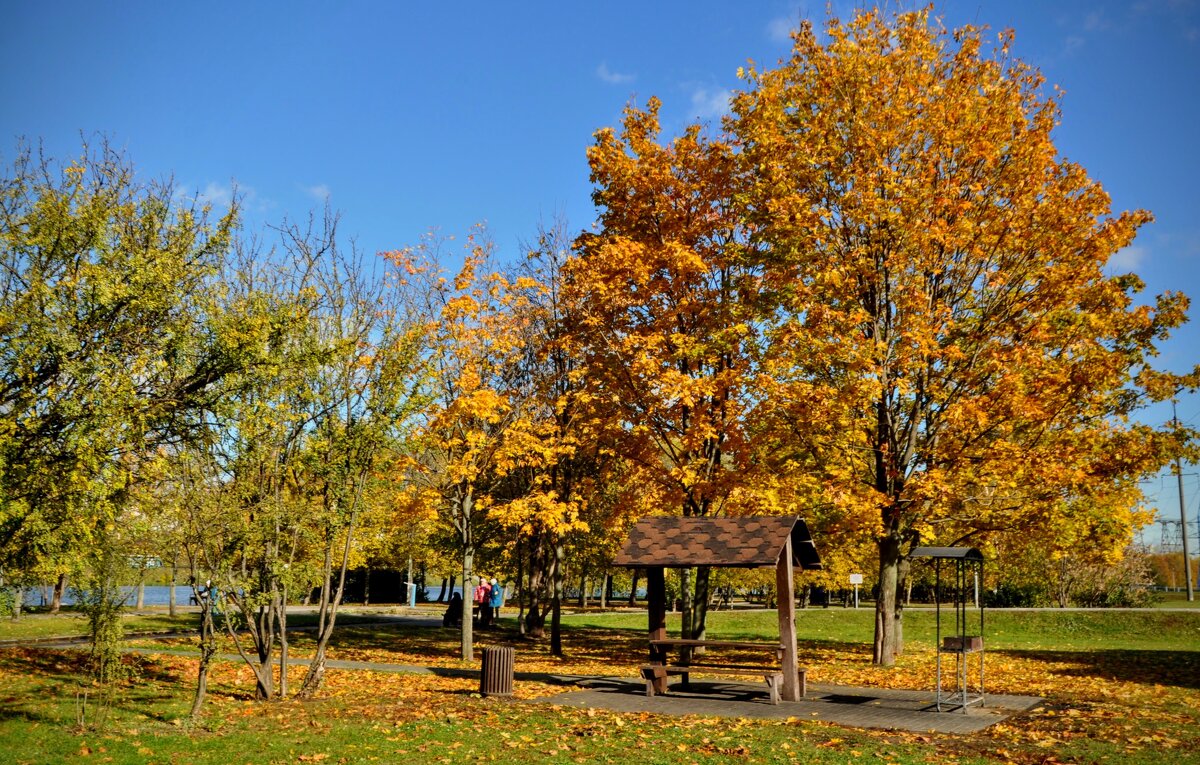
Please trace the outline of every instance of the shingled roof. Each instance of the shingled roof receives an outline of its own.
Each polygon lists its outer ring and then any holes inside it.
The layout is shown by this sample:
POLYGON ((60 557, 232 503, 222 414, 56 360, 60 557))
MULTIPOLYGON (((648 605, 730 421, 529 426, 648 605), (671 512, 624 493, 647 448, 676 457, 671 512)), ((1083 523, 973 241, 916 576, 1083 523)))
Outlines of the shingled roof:
POLYGON ((792 536, 793 564, 803 569, 820 569, 821 564, 805 522, 800 517, 732 517, 706 518, 661 516, 644 518, 634 526, 626 543, 613 563, 623 567, 665 567, 678 568, 703 566, 758 568, 776 565, 786 540, 792 536))

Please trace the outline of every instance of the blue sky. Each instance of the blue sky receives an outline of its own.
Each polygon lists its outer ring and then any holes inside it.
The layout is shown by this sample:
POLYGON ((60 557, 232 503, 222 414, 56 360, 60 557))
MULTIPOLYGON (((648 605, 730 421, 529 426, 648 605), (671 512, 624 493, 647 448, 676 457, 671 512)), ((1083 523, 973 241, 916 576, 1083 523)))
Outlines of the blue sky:
MULTIPOLYGON (((826 2, 625 2, 418 3, 339 2, 0 2, 0 158, 10 159, 18 138, 43 141, 49 154, 64 158, 78 151, 81 136, 103 135, 127 150, 141 172, 152 177, 171 175, 184 187, 222 203, 235 181, 245 195, 250 226, 304 215, 328 197, 362 250, 372 252, 410 245, 431 228, 455 235, 485 220, 502 252, 514 258, 540 222, 561 214, 577 230, 592 223, 585 150, 595 129, 616 124, 624 104, 658 95, 669 132, 696 118, 717 121, 747 59, 769 66, 788 53, 787 30, 802 18, 823 19, 826 2)), ((1147 294, 1178 288, 1196 298, 1195 321, 1164 345, 1161 364, 1182 371, 1200 359, 1200 26, 1200 0, 1139 0, 1131 2, 947 1, 935 6, 948 28, 968 23, 1016 30, 1015 52, 1065 90, 1058 147, 1105 185, 1118 209, 1147 208, 1158 218, 1113 266, 1136 271, 1147 281, 1147 294)), ((1148 495, 1162 498, 1167 516, 1179 517, 1173 482, 1150 481, 1148 495)), ((1200 396, 1181 400, 1180 418, 1200 427, 1200 396)), ((1195 519, 1200 482, 1188 466, 1188 504, 1195 519)), ((1145 414, 1154 423, 1170 418, 1169 406, 1145 414)), ((835 1, 834 11, 846 17, 855 4, 835 1)))

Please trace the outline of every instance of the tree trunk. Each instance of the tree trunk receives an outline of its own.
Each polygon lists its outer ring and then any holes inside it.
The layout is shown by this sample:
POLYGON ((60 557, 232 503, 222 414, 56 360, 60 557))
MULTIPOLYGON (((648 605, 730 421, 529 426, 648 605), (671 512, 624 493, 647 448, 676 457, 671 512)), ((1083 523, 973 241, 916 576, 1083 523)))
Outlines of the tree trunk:
POLYGON ((516 600, 518 608, 517 622, 518 632, 522 637, 526 634, 525 613, 526 597, 525 584, 525 560, 526 550, 523 538, 519 536, 516 544, 515 559, 516 581, 514 587, 513 596, 516 600))
POLYGON ((711 569, 707 566, 703 566, 696 569, 692 630, 692 639, 705 640, 706 630, 706 620, 710 597, 710 579, 711 569))
MULTIPOLYGON (((215 586, 203 588, 204 596, 212 601, 210 608, 219 608, 218 596, 225 601, 228 607, 236 608, 250 637, 252 651, 248 651, 242 642, 242 634, 235 627, 234 621, 226 616, 224 623, 226 633, 242 658, 255 674, 256 696, 259 700, 270 700, 274 694, 273 666, 272 662, 275 624, 273 610, 265 606, 255 606, 242 599, 237 588, 229 587, 219 596, 214 593, 215 586)), ((275 595, 272 582, 268 582, 262 586, 262 591, 272 599, 275 595)))
MULTIPOLYGON (((318 605, 316 639, 317 645, 299 693, 302 699, 312 698, 319 690, 323 682, 326 665, 325 647, 332 632, 333 622, 336 617, 336 607, 330 608, 335 599, 340 601, 343 589, 340 585, 335 595, 332 584, 332 536, 327 532, 325 545, 319 601, 318 605)), ((345 565, 341 569, 341 585, 345 583, 345 565)), ((347 534, 347 544, 352 535, 347 534)))
POLYGON ((332 582, 332 545, 335 534, 331 531, 326 541, 325 561, 323 583, 316 638, 316 649, 309 665, 309 669, 299 693, 301 698, 308 699, 315 695, 323 683, 326 661, 327 646, 335 628, 338 611, 343 599, 351 547, 357 520, 357 510, 349 514, 348 520, 344 528, 345 536, 338 566, 338 581, 335 589, 332 582))
POLYGON ((201 594, 193 586, 193 594, 200 607, 200 637, 199 642, 200 656, 196 687, 193 702, 189 716, 195 720, 201 713, 206 694, 208 673, 213 658, 216 652, 216 642, 214 625, 212 615, 212 603, 208 593, 201 594))
POLYGON ((1060 608, 1066 608, 1069 601, 1069 591, 1067 565, 1065 557, 1059 564, 1059 574, 1056 584, 1056 599, 1060 608))
POLYGON ((370 605, 369 601, 370 575, 371 570, 369 566, 365 568, 364 579, 363 606, 370 605))
POLYGON ((681 612, 681 635, 690 637, 693 633, 693 621, 694 611, 692 578, 693 570, 689 568, 679 569, 681 612))
POLYGON ((628 599, 628 605, 632 607, 636 606, 636 592, 637 592, 639 569, 633 568, 631 575, 631 587, 628 599))
POLYGON ((270 608, 260 606, 257 617, 259 622, 259 639, 257 643, 258 664, 255 668, 256 680, 256 693, 259 700, 269 700, 274 697, 274 682, 272 660, 274 644, 274 618, 270 608))
POLYGON ((280 673, 279 688, 279 696, 282 700, 288 696, 288 671, 289 645, 287 633, 287 591, 285 586, 281 591, 277 606, 276 618, 279 626, 280 657, 279 662, 280 673))
POLYGON ((177 597, 176 592, 178 568, 176 563, 172 562, 168 597, 169 616, 173 618, 177 616, 177 597))
POLYGON ((441 584, 438 596, 436 600, 437 603, 444 603, 447 596, 447 577, 442 577, 441 584))
POLYGON ((903 656, 904 648, 904 636, 903 611, 907 601, 901 598, 900 594, 908 590, 910 586, 909 579, 909 573, 911 562, 908 556, 902 554, 897 568, 898 583, 897 588, 897 596, 895 602, 893 630, 894 628, 894 656, 903 656))
POLYGON ((896 641, 897 635, 897 616, 901 607, 898 602, 898 589, 900 582, 901 545, 898 536, 889 534, 879 538, 878 543, 880 565, 878 585, 879 591, 876 605, 873 662, 883 666, 893 666, 898 653, 896 641))
POLYGON ((50 614, 56 614, 60 612, 62 600, 68 578, 66 573, 60 573, 56 581, 53 591, 50 609, 50 614))
POLYGON ((473 565, 474 549, 471 545, 463 548, 462 563, 463 584, 461 640, 461 651, 460 658, 465 661, 473 661, 473 629, 472 616, 473 594, 469 590, 473 574, 473 565))
POLYGON ((578 602, 579 609, 586 609, 588 601, 588 580, 585 575, 580 577, 580 588, 578 602))
POLYGON ((23 586, 17 585, 13 590, 13 602, 11 618, 12 621, 20 621, 24 600, 24 591, 23 586))
POLYGON ((546 562, 544 535, 538 532, 531 541, 528 552, 528 610, 525 615, 524 632, 532 637, 541 638, 545 633, 545 618, 547 610, 543 604, 546 583, 549 578, 546 562))
POLYGON ((564 657, 561 635, 561 608, 564 585, 564 570, 563 563, 565 556, 565 548, 560 544, 556 544, 554 548, 554 559, 551 572, 552 584, 551 607, 551 638, 550 653, 555 656, 564 657))
POLYGON ((136 592, 136 600, 135 609, 140 611, 144 609, 145 584, 144 579, 139 579, 136 592))

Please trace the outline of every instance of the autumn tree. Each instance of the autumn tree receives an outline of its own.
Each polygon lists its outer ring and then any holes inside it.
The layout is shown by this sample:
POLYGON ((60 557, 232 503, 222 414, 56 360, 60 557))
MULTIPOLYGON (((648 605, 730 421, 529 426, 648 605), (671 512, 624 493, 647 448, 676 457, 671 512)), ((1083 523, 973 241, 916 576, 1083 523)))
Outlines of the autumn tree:
POLYGON ((452 535, 461 560, 463 588, 461 658, 473 659, 471 588, 476 554, 486 539, 490 512, 504 499, 500 489, 511 472, 534 455, 531 424, 518 384, 525 337, 520 306, 524 285, 501 274, 492 263, 493 246, 480 231, 467 238, 462 267, 448 275, 441 241, 430 239, 416 247, 387 254, 397 268, 395 288, 406 293, 424 339, 425 405, 416 413, 413 437, 406 448, 408 458, 397 477, 408 485, 412 503, 434 508, 444 529, 452 535))
POLYGON ((541 228, 520 272, 523 276, 524 354, 520 370, 530 425, 524 432, 530 436, 524 460, 510 472, 508 485, 513 495, 498 520, 521 541, 516 565, 519 580, 527 569, 525 614, 521 629, 533 637, 544 636, 546 617, 550 615, 550 648, 552 655, 562 655, 561 616, 567 549, 572 537, 589 532, 586 520, 605 458, 600 447, 604 425, 595 415, 584 380, 585 371, 571 327, 578 308, 566 286, 564 268, 570 257, 572 243, 565 222, 558 220, 551 226, 541 228))
POLYGON ((744 176, 738 209, 764 265, 764 291, 772 305, 761 398, 772 403, 771 420, 784 454, 820 480, 829 499, 850 514, 876 517, 880 593, 876 614, 874 661, 890 665, 901 649, 901 598, 909 553, 919 543, 956 544, 1003 532, 1079 535, 1120 549, 1136 521, 1136 479, 1162 465, 1172 439, 1129 418, 1137 408, 1196 381, 1155 373, 1148 364, 1158 342, 1185 319, 1186 297, 1169 293, 1145 304, 1136 299, 1143 285, 1135 275, 1107 275, 1109 257, 1129 245, 1150 214, 1140 211, 1114 214, 1102 186, 1058 152, 1051 135, 1060 118, 1058 95, 1046 91, 1040 73, 1011 55, 1012 34, 1000 34, 991 50, 984 29, 943 30, 926 10, 892 16, 873 10, 828 25, 824 39, 807 23, 795 33, 792 56, 774 69, 750 69, 729 121, 744 176))
MULTIPOLYGON (((588 153, 600 231, 579 236, 577 257, 565 266, 571 299, 578 304, 578 317, 573 326, 582 355, 589 392, 614 424, 615 450, 635 465, 641 480, 654 485, 665 506, 657 509, 686 516, 708 516, 726 511, 730 493, 754 480, 753 448, 745 425, 757 399, 753 349, 757 335, 755 311, 761 269, 746 246, 746 232, 735 208, 738 161, 729 142, 707 139, 697 124, 669 143, 660 138, 659 102, 653 98, 646 109, 627 108, 621 130, 601 129, 588 153)), ((708 568, 684 572, 683 635, 702 638, 708 595, 708 568)))

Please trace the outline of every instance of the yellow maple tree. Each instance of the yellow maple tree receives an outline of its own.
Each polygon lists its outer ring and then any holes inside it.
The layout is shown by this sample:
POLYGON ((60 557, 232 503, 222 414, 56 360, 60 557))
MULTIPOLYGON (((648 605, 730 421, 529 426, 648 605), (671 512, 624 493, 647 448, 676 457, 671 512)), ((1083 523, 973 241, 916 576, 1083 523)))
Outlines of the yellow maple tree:
POLYGON ((948 33, 926 10, 890 15, 876 10, 829 22, 824 40, 809 24, 795 32, 792 56, 774 69, 748 71, 729 123, 744 169, 740 206, 764 264, 764 288, 775 299, 763 363, 762 392, 781 443, 797 468, 820 478, 827 499, 851 513, 873 515, 880 564, 874 660, 889 665, 902 647, 898 596, 915 545, 975 543, 994 533, 1040 531, 1055 539, 1086 537, 1091 544, 1121 548, 1138 522, 1136 479, 1164 463, 1171 436, 1130 420, 1133 410, 1195 380, 1156 373, 1147 366, 1156 342, 1184 320, 1187 299, 1176 293, 1139 304, 1140 281, 1133 275, 1108 275, 1105 266, 1151 217, 1144 211, 1113 214, 1108 195, 1081 167, 1060 157, 1051 135, 1059 120, 1059 102, 1037 71, 1011 55, 1012 34, 998 34, 991 50, 985 30, 970 27, 948 33))

